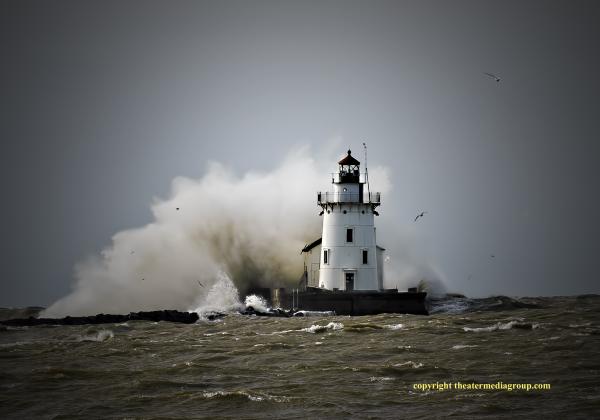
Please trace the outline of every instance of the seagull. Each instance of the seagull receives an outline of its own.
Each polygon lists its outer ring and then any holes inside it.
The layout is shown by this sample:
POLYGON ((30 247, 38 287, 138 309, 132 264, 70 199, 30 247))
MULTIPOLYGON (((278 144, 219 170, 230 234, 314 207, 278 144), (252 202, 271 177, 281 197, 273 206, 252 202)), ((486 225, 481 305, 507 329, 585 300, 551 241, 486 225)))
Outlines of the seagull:
POLYGON ((425 211, 423 212, 422 212, 416 216, 414 220, 415 222, 417 221, 419 217, 423 217, 425 213, 426 214, 429 212, 425 211))
POLYGON ((179 211, 181 209, 178 207, 176 207, 176 210, 179 211))
POLYGON ((202 287, 204 287, 204 285, 198 280, 197 279, 198 284, 202 287))
POLYGON ((495 255, 493 254, 490 255, 491 258, 495 258, 495 255))
POLYGON ((501 81, 500 77, 499 77, 496 75, 491 73, 485 72, 484 73, 484 74, 492 78, 497 82, 500 82, 501 81))

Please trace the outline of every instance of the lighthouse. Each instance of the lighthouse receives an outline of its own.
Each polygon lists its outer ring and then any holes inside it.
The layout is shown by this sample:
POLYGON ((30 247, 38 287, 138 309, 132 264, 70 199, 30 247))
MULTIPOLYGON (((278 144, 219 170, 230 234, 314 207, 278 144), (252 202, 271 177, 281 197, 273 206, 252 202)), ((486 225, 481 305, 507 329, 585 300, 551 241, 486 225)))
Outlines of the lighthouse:
POLYGON ((380 204, 380 193, 370 193, 368 186, 368 173, 361 173, 360 164, 349 149, 346 155, 338 163, 337 171, 332 174, 331 191, 317 193, 317 203, 322 209, 321 214, 323 218, 322 236, 302 250, 305 256, 305 269, 307 286, 334 291, 375 291, 383 289, 383 256, 384 248, 377 246, 374 218, 379 213, 375 210, 380 204))
POLYGON ((362 174, 360 162, 352 155, 351 149, 338 163, 337 171, 331 174, 331 191, 317 192, 317 204, 321 209, 319 215, 323 217, 322 236, 303 248, 304 270, 296 289, 277 288, 270 292, 270 299, 274 306, 298 311, 294 316, 309 311, 332 311, 339 315, 371 315, 383 313, 398 313, 427 314, 426 293, 413 286, 406 293, 395 289, 384 289, 384 249, 376 244, 375 216, 379 215, 376 209, 381 205, 381 193, 370 191, 366 163, 366 144, 365 149, 365 168, 362 174))

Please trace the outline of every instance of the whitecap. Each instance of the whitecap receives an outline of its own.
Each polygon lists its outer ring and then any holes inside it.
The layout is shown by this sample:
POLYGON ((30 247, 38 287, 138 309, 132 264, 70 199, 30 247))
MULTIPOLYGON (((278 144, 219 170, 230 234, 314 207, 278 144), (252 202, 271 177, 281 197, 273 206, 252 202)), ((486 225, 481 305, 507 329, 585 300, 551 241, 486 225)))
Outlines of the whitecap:
POLYGON ((463 330, 466 332, 477 332, 475 333, 482 332, 489 332, 494 331, 498 329, 498 325, 497 324, 492 326, 487 327, 473 328, 467 327, 463 327, 463 330))
POLYGON ((493 325, 486 327, 470 328, 472 327, 463 327, 464 332, 477 332, 475 333, 484 332, 490 332, 498 330, 509 330, 514 328, 519 329, 537 329, 540 325, 536 323, 530 323, 524 322, 520 320, 513 320, 508 322, 504 323, 499 322, 493 325))
POLYGON ((406 361, 406 362, 395 364, 394 363, 393 367, 400 367, 409 366, 416 369, 423 367, 424 365, 423 363, 419 362, 416 363, 412 361, 406 361))
POLYGON ((104 329, 99 331, 94 334, 94 333, 82 336, 78 338, 78 341, 86 341, 101 342, 106 341, 113 338, 115 336, 114 335, 113 331, 104 329))
POLYGON ((228 332, 224 331, 222 332, 206 333, 202 334, 206 337, 210 337, 216 335, 232 335, 228 332))
POLYGON ((257 335, 273 335, 286 334, 292 332, 303 331, 301 330, 284 330, 280 331, 276 331, 268 334, 257 333, 257 335))
POLYGON ((322 332, 328 330, 340 330, 344 328, 344 325, 341 323, 331 322, 326 325, 312 325, 309 327, 298 330, 299 331, 307 332, 312 333, 317 333, 322 332))
POLYGON ((277 396, 266 394, 252 394, 248 392, 239 390, 241 391, 231 391, 233 392, 224 391, 204 392, 202 397, 209 399, 222 397, 237 396, 241 396, 245 397, 249 400, 254 402, 271 401, 280 403, 283 402, 289 402, 291 398, 286 396, 277 396))
POLYGON ((478 347, 478 345, 474 345, 458 344, 460 345, 455 345, 450 349, 457 350, 468 348, 471 348, 478 347))
POLYGON ((552 341, 557 340, 561 338, 560 336, 550 336, 552 337, 547 337, 538 339, 538 341, 552 341))
POLYGON ((384 325, 383 327, 387 329, 394 330, 398 330, 404 328, 404 324, 403 324, 399 323, 401 324, 389 325, 384 325))
POLYGON ((371 382, 382 382, 393 381, 394 379, 395 378, 387 377, 377 377, 373 376, 369 378, 371 382))
POLYGON ((335 311, 315 311, 302 310, 295 312, 293 316, 296 317, 305 317, 324 316, 334 316, 336 315, 335 311))

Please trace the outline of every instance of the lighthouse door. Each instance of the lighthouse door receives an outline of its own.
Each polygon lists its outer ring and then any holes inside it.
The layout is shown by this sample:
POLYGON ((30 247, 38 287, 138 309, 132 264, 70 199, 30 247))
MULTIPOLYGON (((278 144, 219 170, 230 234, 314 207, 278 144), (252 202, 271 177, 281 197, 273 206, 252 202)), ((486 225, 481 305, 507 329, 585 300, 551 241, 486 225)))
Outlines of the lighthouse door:
POLYGON ((353 291, 354 289, 354 273, 345 273, 345 287, 346 291, 353 291))

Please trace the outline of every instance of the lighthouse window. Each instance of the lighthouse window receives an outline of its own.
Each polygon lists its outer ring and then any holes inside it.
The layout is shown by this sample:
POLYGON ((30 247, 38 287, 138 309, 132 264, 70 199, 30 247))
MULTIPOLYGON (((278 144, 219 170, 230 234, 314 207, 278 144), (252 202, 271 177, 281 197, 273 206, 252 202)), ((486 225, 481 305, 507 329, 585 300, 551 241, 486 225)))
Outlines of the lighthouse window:
POLYGON ((329 251, 328 249, 324 249, 323 254, 323 260, 324 264, 329 264, 329 251))
POLYGON ((346 232, 346 242, 350 243, 353 242, 353 230, 352 228, 348 228, 346 232))
POLYGON ((368 250, 363 250, 362 253, 362 263, 364 264, 368 264, 368 250))

